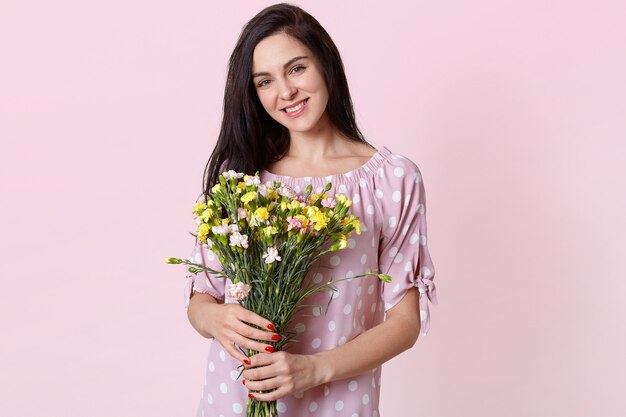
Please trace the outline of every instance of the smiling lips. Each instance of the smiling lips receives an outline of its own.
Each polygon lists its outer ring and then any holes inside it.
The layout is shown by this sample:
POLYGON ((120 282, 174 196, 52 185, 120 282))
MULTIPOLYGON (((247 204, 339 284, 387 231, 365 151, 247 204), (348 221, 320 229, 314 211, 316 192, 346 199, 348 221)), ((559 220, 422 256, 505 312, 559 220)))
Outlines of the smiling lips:
POLYGON ((285 111, 289 117, 294 117, 298 116, 302 113, 307 101, 308 101, 308 97, 307 99, 302 100, 297 103, 293 106, 284 108, 283 111, 285 111))

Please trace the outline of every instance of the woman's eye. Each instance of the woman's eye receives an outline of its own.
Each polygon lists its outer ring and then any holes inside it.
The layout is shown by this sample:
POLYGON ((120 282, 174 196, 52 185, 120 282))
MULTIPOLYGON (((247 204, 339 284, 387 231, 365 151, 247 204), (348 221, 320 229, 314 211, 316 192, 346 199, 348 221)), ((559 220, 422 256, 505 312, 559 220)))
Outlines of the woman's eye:
POLYGON ((302 72, 303 69, 305 69, 305 67, 301 65, 297 66, 292 69, 292 72, 302 72))
POLYGON ((265 83, 270 81, 268 80, 263 80, 257 84, 258 87, 262 87, 268 84, 265 83))

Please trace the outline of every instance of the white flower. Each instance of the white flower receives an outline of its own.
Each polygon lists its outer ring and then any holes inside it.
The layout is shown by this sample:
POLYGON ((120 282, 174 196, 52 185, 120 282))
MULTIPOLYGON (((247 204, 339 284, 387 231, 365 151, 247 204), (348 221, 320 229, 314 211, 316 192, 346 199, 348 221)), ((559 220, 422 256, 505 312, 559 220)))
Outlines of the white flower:
POLYGON ((279 195, 287 197, 293 200, 296 196, 296 194, 293 190, 288 187, 284 185, 279 188, 278 187, 277 193, 278 191, 279 195))
POLYGON ((267 198, 269 195, 267 186, 263 185, 259 185, 257 189, 258 193, 262 195, 263 197, 267 198))
POLYGON ((233 178, 240 178, 244 176, 244 174, 242 173, 237 173, 237 172, 233 170, 230 170, 223 172, 222 175, 226 180, 233 178))
POLYGON ((248 215, 248 211, 246 209, 242 208, 238 208, 238 220, 247 219, 248 215))
POLYGON ((269 247, 266 253, 262 255, 265 260, 265 263, 270 264, 274 262, 275 261, 280 261, 281 259, 276 248, 274 247, 269 247))
POLYGON ((240 231, 239 226, 236 224, 230 224, 226 227, 228 227, 228 233, 232 234, 240 231))
POLYGON ((236 246, 246 248, 248 248, 248 235, 243 235, 238 232, 238 231, 233 233, 230 237, 230 246, 236 246))
POLYGON ((219 235, 226 235, 229 233, 229 229, 228 225, 220 225, 216 226, 213 226, 212 229, 211 229, 214 234, 219 235))
POLYGON ((228 290, 228 296, 235 299, 239 301, 243 300, 248 294, 251 288, 250 286, 241 282, 235 284, 230 286, 228 290))
POLYGON ((248 186, 255 185, 259 185, 260 183, 260 177, 255 175, 256 176, 248 176, 245 181, 245 185, 248 186))

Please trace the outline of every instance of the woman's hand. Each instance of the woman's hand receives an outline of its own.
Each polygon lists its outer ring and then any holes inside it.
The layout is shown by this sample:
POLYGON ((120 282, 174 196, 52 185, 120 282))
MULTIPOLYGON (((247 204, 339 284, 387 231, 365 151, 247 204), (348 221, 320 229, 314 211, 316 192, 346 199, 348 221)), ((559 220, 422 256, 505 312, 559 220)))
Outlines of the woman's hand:
POLYGON ((243 382, 250 391, 265 391, 274 389, 276 390, 268 393, 252 392, 253 397, 260 401, 270 401, 279 399, 295 392, 301 392, 324 383, 322 369, 318 363, 318 358, 313 355, 292 354, 282 351, 271 353, 260 353, 249 357, 251 363, 244 365, 243 382))
POLYGON ((273 352, 273 346, 256 341, 256 339, 266 341, 280 341, 280 336, 274 332, 274 326, 266 319, 244 308, 238 304, 220 304, 209 294, 196 293, 190 300, 188 316, 193 327, 204 337, 216 339, 232 357, 243 363, 249 360, 247 356, 238 349, 235 344, 244 349, 250 349, 260 352, 273 352), (261 329, 255 328, 251 324, 261 327, 261 329))

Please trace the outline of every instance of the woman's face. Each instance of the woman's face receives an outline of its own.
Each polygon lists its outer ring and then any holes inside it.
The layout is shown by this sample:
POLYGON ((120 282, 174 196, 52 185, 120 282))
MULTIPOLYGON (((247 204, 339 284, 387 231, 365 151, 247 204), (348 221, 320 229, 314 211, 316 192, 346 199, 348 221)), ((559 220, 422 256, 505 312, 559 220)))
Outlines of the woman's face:
POLYGON ((268 114, 291 132, 308 132, 319 126, 320 122, 326 122, 326 109, 328 101, 328 90, 316 58, 310 50, 297 40, 283 33, 278 33, 262 39, 257 45, 253 53, 252 80, 261 103, 268 114))

